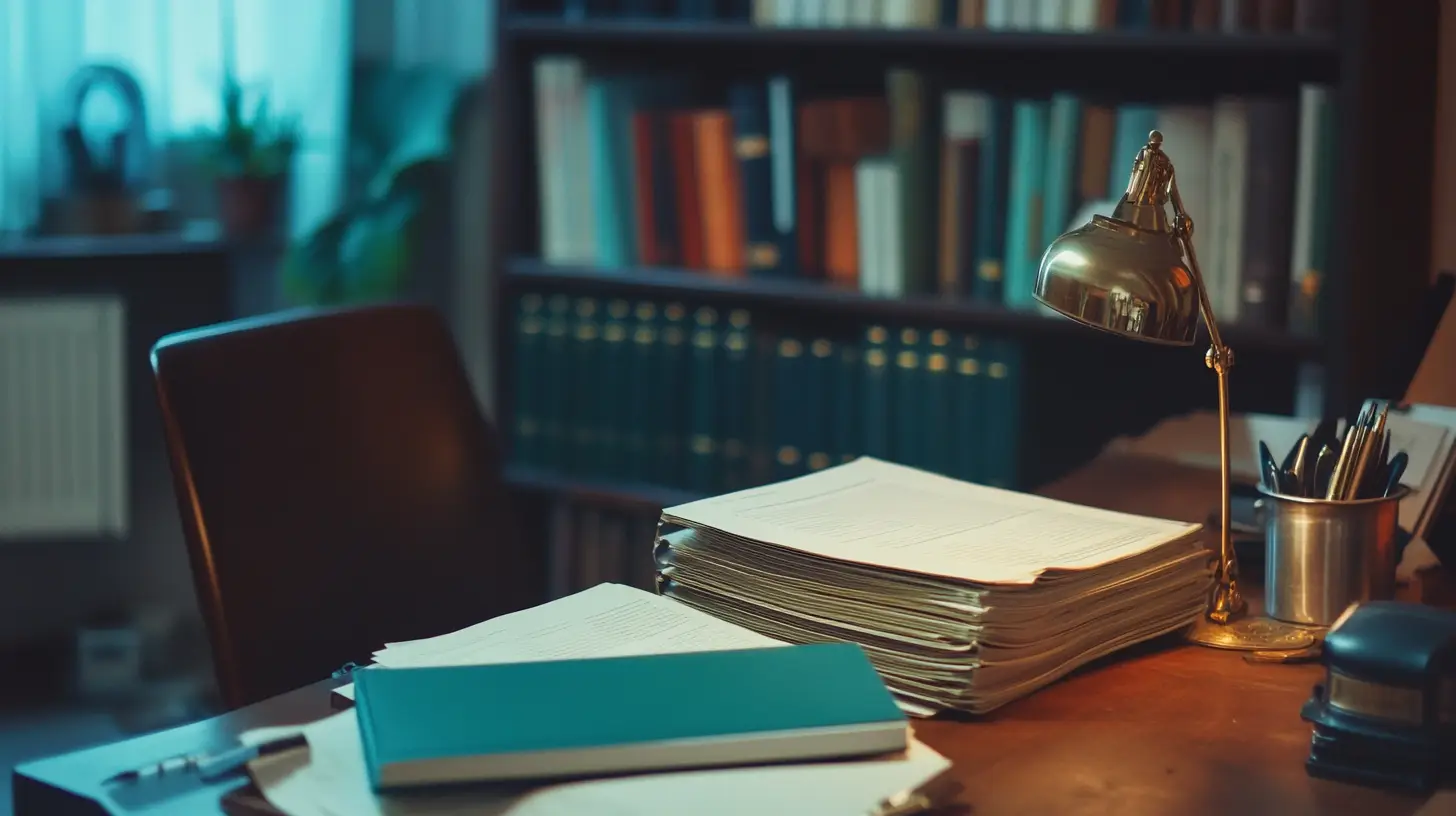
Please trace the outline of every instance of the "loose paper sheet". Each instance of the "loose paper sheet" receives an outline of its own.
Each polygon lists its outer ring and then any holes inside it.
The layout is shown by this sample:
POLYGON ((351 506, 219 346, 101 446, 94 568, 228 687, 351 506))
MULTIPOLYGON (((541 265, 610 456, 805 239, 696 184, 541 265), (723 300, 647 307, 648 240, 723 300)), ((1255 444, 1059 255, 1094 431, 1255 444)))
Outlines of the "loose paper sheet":
POLYGON ((796 479, 665 509, 664 519, 841 560, 986 584, 1029 584, 1048 569, 1089 569, 1146 551, 1199 530, 1195 525, 1101 510, 1025 494, 970 484, 865 456, 850 463, 796 479))
MULTIPOLYGON (((464 665, 658 654, 780 646, 785 644, 649 592, 609 582, 536 607, 505 615, 435 638, 392 644, 374 655, 377 666, 408 667, 464 665)), ((337 691, 352 700, 352 686, 337 691)))
POLYGON ((255 783, 270 803, 291 816, 574 816, 581 813, 608 816, 735 816, 788 813, 804 816, 862 816, 882 799, 926 784, 950 767, 947 759, 912 738, 904 756, 862 761, 755 767, 632 776, 491 793, 489 788, 377 796, 370 790, 355 712, 343 712, 305 727, 308 748, 262 758, 249 764, 255 783))

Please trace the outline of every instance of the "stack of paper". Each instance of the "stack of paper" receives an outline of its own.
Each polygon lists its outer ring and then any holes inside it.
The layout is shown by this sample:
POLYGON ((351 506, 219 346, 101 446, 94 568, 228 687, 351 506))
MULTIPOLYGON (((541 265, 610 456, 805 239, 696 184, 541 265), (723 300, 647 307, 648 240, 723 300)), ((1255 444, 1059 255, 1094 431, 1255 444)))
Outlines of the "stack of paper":
POLYGON ((842 640, 860 643, 908 713, 924 716, 949 708, 983 713, 1036 690, 1099 656, 1191 624, 1202 614, 1212 584, 1212 559, 1200 539, 1200 526, 1100 510, 962 482, 869 458, 788 481, 666 509, 663 525, 683 528, 666 534, 658 544, 659 582, 663 595, 773 638, 796 643, 842 640))

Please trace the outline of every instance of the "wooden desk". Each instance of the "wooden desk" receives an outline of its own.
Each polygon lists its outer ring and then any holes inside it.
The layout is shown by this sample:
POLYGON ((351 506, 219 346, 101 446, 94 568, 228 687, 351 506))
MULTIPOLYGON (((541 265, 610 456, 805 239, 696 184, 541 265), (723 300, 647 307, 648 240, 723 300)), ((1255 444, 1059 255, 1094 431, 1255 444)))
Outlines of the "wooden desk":
MULTIPOLYGON (((951 759, 961 788, 958 801, 976 816, 1000 814, 1211 814, 1414 814, 1425 803, 1419 798, 1308 778, 1303 767, 1310 732, 1298 712, 1320 674, 1317 665, 1250 665, 1239 654, 1186 646, 1168 639, 1114 655, 983 719, 916 722, 916 735, 951 759)), ((219 795, 242 784, 237 781, 200 790, 150 808, 105 811, 83 797, 106 797, 98 781, 118 771, 179 753, 222 746, 239 731, 256 726, 307 721, 329 713, 327 683, 320 683, 207 722, 17 767, 14 780, 16 816, 141 812, 153 816, 219 813, 219 795)), ((1201 521, 1216 495, 1216 478, 1135 463, 1097 463, 1044 490, 1050 496, 1169 517, 1201 521)))

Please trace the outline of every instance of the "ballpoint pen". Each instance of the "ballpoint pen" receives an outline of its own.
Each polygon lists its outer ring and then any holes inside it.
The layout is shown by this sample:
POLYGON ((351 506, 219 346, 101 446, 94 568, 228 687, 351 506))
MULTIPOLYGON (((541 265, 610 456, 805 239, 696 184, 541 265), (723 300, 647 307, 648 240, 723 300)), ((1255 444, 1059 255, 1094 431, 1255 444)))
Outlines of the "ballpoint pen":
POLYGON ((217 753, 181 755, 115 774, 105 781, 109 784, 138 782, 146 779, 171 776, 181 773, 196 773, 202 780, 212 780, 232 772, 254 759, 308 745, 303 734, 294 734, 252 745, 240 745, 217 753))
POLYGON ((881 800, 869 813, 868 816, 910 816, 930 810, 934 804, 930 797, 918 790, 907 790, 881 800))

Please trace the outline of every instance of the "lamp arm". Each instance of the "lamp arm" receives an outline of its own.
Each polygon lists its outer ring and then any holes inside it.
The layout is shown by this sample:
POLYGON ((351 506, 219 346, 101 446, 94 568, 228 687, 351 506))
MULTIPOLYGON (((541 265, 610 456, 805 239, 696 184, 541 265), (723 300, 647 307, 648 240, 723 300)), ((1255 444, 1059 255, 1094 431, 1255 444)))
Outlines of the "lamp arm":
MULTIPOLYGON (((1171 167, 1168 188, 1168 196, 1174 212, 1173 234, 1177 239, 1189 263, 1189 268, 1193 277, 1203 319, 1209 331, 1210 344, 1226 369, 1233 366, 1233 356, 1231 350, 1223 343, 1208 293, 1206 282, 1197 259, 1192 240, 1194 225, 1192 219, 1184 208, 1176 183, 1176 169, 1171 167)), ((1215 367, 1211 361, 1209 367, 1215 367)))
POLYGON ((1231 495, 1232 491, 1230 413, 1228 375, 1234 361, 1232 352, 1223 342, 1212 307, 1206 284, 1197 260, 1192 240, 1193 221, 1184 208, 1176 183, 1176 171, 1170 164, 1167 193, 1174 212, 1173 233, 1186 257, 1200 304, 1200 308, 1210 336, 1210 346, 1204 361, 1217 374, 1219 395, 1221 502, 1220 511, 1220 550, 1214 595, 1207 611, 1207 617, 1215 623, 1224 624, 1245 611, 1246 603, 1240 591, 1238 563, 1232 542, 1231 495))

